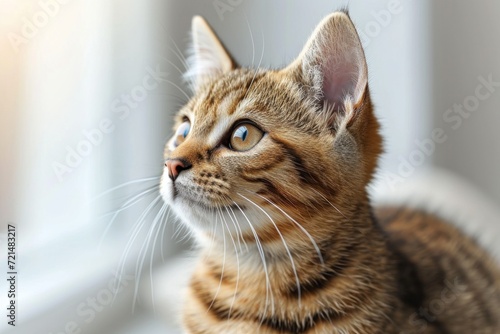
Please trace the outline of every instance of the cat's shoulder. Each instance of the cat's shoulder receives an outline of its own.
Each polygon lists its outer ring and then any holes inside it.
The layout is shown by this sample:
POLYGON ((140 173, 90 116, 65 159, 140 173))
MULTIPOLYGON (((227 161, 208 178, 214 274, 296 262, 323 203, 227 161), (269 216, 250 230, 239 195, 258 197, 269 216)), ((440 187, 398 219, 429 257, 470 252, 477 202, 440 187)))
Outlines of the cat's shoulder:
POLYGON ((458 240, 466 239, 487 249, 498 259, 500 254, 500 245, 495 241, 500 234, 500 211, 494 203, 467 181, 447 171, 436 169, 417 175, 394 187, 380 186, 372 193, 372 201, 374 205, 374 214, 380 226, 395 239, 402 238, 408 242, 441 245, 448 243, 455 246, 458 240))

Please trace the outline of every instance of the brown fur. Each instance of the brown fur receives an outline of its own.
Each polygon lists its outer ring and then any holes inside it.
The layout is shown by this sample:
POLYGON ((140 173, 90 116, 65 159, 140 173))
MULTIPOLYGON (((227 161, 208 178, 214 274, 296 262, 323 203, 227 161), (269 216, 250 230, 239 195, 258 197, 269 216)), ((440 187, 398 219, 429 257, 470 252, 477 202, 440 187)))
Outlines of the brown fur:
MULTIPOLYGON (((270 71, 236 68, 229 55, 220 57, 221 43, 215 40, 218 57, 222 63, 208 63, 195 71, 194 96, 180 111, 175 128, 188 119, 192 128, 185 141, 176 147, 171 140, 164 151, 167 161, 180 159, 190 166, 173 182, 165 172, 162 182, 162 194, 186 224, 191 227, 200 245, 200 260, 191 280, 184 307, 183 322, 187 333, 500 333, 500 274, 496 265, 475 243, 434 215, 409 209, 387 208, 372 212, 366 189, 373 175, 382 146, 378 123, 374 115, 366 78, 366 63, 354 28, 346 13, 336 13, 324 20, 295 62, 283 70, 270 71), (261 141, 249 151, 237 152, 226 146, 233 124, 242 120, 249 120, 265 132, 261 141), (351 89, 350 95, 341 96, 325 88, 331 65, 322 68, 322 52, 335 55, 334 62, 350 66, 346 81, 338 81, 351 89)), ((205 34, 194 39, 215 38, 200 18, 196 18, 194 33, 205 34)), ((195 57, 204 57, 205 48, 195 45, 195 57)))

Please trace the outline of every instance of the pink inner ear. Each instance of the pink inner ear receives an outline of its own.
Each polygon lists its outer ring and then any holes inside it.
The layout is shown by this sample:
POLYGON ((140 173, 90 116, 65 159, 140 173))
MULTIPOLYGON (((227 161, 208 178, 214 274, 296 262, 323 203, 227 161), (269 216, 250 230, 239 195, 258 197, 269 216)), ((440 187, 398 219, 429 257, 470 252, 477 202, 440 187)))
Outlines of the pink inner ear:
POLYGON ((329 64, 328 69, 325 69, 323 73, 323 89, 324 99, 333 104, 335 104, 336 108, 343 106, 345 98, 349 95, 354 99, 356 99, 355 92, 358 74, 357 66, 349 61, 344 61, 339 64, 329 64))

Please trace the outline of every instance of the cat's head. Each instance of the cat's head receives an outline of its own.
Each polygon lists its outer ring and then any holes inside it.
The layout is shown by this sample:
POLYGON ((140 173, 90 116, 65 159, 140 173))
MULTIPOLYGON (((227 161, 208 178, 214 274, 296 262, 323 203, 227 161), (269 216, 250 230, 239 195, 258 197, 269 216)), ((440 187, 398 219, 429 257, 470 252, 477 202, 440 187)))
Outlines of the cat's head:
POLYGON ((367 67, 363 50, 355 28, 347 13, 337 12, 327 17, 320 23, 296 60, 282 70, 252 70, 238 67, 204 20, 198 16, 193 19, 193 54, 187 75, 194 89, 194 96, 178 113, 175 125, 175 134, 166 145, 164 174, 162 178, 161 194, 182 220, 202 235, 220 236, 222 231, 234 231, 252 239, 257 235, 261 238, 274 233, 276 224, 283 228, 296 226, 294 221, 303 225, 305 217, 312 217, 323 210, 349 211, 359 198, 364 196, 366 186, 372 178, 381 149, 381 141, 368 90, 367 67))

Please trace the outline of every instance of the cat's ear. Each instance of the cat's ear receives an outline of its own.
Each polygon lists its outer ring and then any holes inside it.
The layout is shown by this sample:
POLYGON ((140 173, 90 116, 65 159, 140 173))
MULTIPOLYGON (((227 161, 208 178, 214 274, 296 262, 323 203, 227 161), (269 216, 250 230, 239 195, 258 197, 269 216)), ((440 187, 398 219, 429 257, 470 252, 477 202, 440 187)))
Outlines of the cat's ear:
POLYGON ((367 87, 367 67, 364 53, 360 39, 354 26, 348 14, 343 12, 336 12, 327 17, 318 25, 299 56, 288 68, 299 74, 302 81, 312 88, 316 98, 327 101, 330 106, 335 106, 335 109, 343 108, 345 100, 349 100, 355 105, 362 101, 367 87))
POLYGON ((190 49, 190 54, 188 58, 188 69, 184 76, 191 84, 195 91, 202 85, 209 80, 228 72, 236 67, 232 58, 226 50, 221 42, 205 20, 200 16, 194 16, 192 22, 192 45, 190 49))

